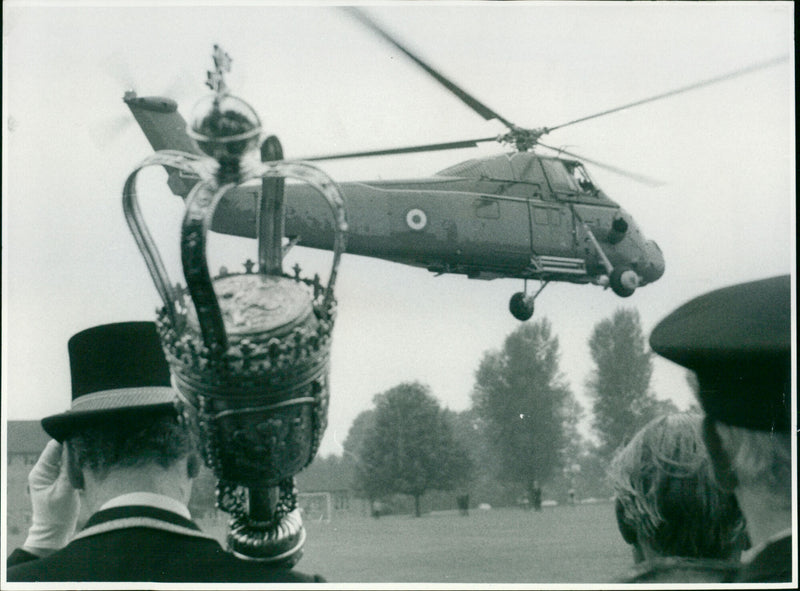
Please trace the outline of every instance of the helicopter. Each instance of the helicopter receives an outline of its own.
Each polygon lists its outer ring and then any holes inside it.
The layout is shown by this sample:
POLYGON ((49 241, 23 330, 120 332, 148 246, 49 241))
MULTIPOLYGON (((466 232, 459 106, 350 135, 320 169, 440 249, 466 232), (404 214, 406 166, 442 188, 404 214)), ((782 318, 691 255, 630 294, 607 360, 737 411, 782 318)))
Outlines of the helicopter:
MULTIPOLYGON (((423 268, 437 274, 462 274, 472 279, 521 278, 526 288, 510 296, 509 311, 522 322, 532 317, 535 299, 551 281, 599 285, 624 298, 664 276, 665 259, 656 242, 645 238, 632 216, 598 187, 583 164, 591 164, 651 185, 656 181, 542 143, 539 138, 558 129, 765 68, 788 59, 778 58, 555 126, 529 129, 515 125, 454 83, 415 54, 360 9, 346 8, 359 22, 406 55, 454 95, 486 120, 496 119, 509 129, 504 135, 461 141, 298 158, 304 161, 356 158, 475 147, 480 143, 497 141, 513 150, 492 156, 469 159, 423 178, 339 183, 348 211, 347 252, 423 268), (527 280, 539 280, 542 284, 534 294, 527 291, 527 280), (551 150, 555 155, 544 155, 539 148, 551 150)), ((250 238, 257 237, 259 203, 263 192, 272 192, 271 197, 285 200, 285 235, 289 238, 287 249, 294 245, 331 250, 335 231, 326 205, 309 186, 274 181, 267 184, 243 184, 228 191, 216 209, 211 229, 220 233, 250 238)), ((123 99, 154 150, 173 150, 202 155, 188 134, 176 102, 166 97, 140 97, 128 90, 123 99)), ((198 179, 168 168, 168 184, 173 194, 185 198, 198 179)), ((262 160, 283 160, 280 141, 271 135, 262 146, 262 160)))

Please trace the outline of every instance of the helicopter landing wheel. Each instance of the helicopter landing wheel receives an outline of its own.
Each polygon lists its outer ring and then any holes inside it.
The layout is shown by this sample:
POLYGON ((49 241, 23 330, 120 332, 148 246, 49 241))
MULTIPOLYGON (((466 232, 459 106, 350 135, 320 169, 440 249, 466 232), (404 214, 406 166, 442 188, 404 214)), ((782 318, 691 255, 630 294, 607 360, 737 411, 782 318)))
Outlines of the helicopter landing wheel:
POLYGON ((510 312, 517 320, 526 321, 532 317, 534 310, 534 298, 528 295, 524 292, 517 292, 510 298, 509 307, 510 312))
POLYGON ((614 268, 609 278, 609 283, 614 293, 621 297, 627 297, 631 296, 639 285, 639 276, 634 270, 628 267, 621 266, 614 268))

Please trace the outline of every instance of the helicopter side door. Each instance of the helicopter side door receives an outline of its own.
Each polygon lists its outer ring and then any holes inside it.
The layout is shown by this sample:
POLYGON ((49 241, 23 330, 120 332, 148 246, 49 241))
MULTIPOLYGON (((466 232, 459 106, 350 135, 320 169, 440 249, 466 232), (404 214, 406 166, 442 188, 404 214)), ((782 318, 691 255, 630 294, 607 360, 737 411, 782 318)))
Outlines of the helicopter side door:
POLYGON ((535 255, 542 256, 574 257, 576 252, 575 237, 571 212, 566 205, 557 201, 544 199, 540 191, 529 200, 530 214, 532 222, 532 250, 535 255))
POLYGON ((530 214, 532 222, 532 249, 534 254, 538 256, 564 257, 568 258, 575 257, 577 253, 577 247, 573 216, 570 207, 561 200, 564 192, 573 191, 568 178, 558 179, 563 182, 554 182, 548 166, 549 160, 542 158, 530 159, 526 167, 525 175, 529 177, 537 177, 541 179, 542 189, 534 192, 529 200, 530 214))

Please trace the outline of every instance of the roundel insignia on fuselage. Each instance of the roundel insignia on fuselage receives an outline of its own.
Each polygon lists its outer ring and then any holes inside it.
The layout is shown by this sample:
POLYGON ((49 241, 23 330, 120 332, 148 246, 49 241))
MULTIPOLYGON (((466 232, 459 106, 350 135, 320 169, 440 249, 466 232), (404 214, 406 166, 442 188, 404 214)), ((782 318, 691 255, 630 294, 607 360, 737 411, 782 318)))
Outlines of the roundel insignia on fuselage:
POLYGON ((427 215, 422 209, 415 208, 408 211, 406 215, 406 222, 410 229, 417 231, 423 230, 427 224, 427 215))

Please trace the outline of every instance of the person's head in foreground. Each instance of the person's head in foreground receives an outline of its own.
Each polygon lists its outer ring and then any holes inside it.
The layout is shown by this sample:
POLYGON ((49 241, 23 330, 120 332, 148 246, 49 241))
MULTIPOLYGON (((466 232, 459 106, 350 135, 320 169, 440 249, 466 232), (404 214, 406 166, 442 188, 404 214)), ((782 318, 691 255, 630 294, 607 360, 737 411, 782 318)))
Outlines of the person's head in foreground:
POLYGON ((153 322, 125 322, 94 327, 76 334, 68 343, 73 399, 70 410, 41 420, 44 429, 52 438, 28 477, 33 520, 25 544, 8 558, 8 581, 151 581, 178 582, 317 582, 323 579, 294 572, 285 563, 243 560, 224 550, 214 538, 202 532, 192 520, 187 506, 200 465, 194 422, 182 411, 153 322), (83 528, 75 532, 81 504, 85 505, 90 516, 83 528))
POLYGON ((711 462, 702 439, 702 416, 689 413, 677 413, 656 418, 639 431, 628 444, 616 454, 609 468, 609 476, 616 498, 616 516, 621 535, 631 545, 636 563, 665 557, 679 557, 705 559, 738 560, 745 539, 744 520, 732 493, 721 488, 714 477, 711 462))
POLYGON ((112 498, 127 491, 146 491, 167 496, 187 505, 191 494, 192 480, 197 475, 200 464, 194 433, 182 420, 175 391, 170 385, 170 373, 153 325, 147 322, 129 322, 94 327, 77 333, 69 340, 73 401, 70 411, 42 419, 42 426, 53 439, 63 443, 67 453, 67 474, 73 487, 83 492, 83 501, 92 512, 112 498))
POLYGON ((714 291, 690 301, 665 318, 651 333, 650 344, 655 352, 695 372, 699 385, 699 399, 705 413, 703 433, 718 483, 735 494, 747 522, 747 530, 752 546, 743 557, 744 566, 737 576, 737 582, 789 582, 792 570, 792 505, 791 408, 792 404, 791 355, 791 281, 789 275, 731 286, 714 291))

